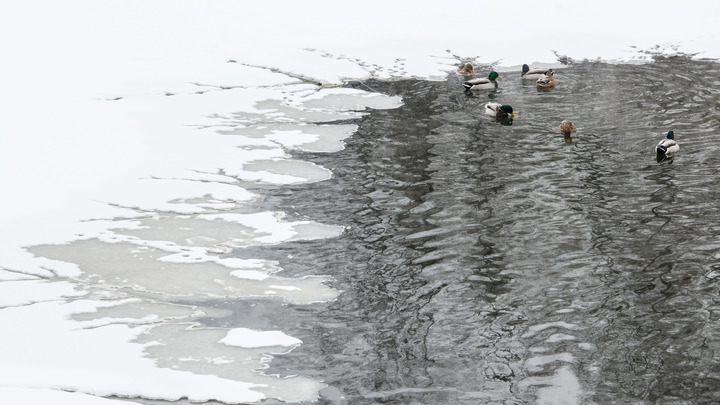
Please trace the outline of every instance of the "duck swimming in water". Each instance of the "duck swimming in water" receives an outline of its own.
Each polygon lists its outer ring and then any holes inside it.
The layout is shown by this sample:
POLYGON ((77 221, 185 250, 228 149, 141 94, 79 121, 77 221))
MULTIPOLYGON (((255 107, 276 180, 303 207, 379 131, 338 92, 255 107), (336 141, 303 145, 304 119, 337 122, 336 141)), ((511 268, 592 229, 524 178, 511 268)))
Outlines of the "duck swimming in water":
POLYGON ((679 150, 679 146, 674 139, 674 133, 672 130, 667 133, 666 138, 659 142, 655 149, 657 157, 657 161, 661 162, 667 159, 672 159, 673 155, 679 150))
POLYGON ((457 73, 460 75, 469 76, 473 76, 475 75, 474 70, 474 68, 472 64, 468 62, 469 63, 461 63, 459 67, 457 69, 457 73))
POLYGON ((559 132, 566 136, 570 136, 572 132, 573 133, 577 131, 576 127, 571 121, 567 120, 563 120, 558 128, 559 132))
POLYGON ((563 134, 564 138, 566 144, 572 144, 572 139, 571 134, 577 131, 576 127, 571 121, 567 120, 563 120, 559 126, 558 129, 561 134, 563 134))
POLYGON ((548 73, 540 77, 536 82, 536 86, 538 87, 545 88, 554 87, 556 82, 553 76, 553 75, 552 71, 548 71, 548 73))
POLYGON ((488 102, 485 106, 485 114, 493 116, 499 119, 507 119, 515 116, 514 112, 512 107, 508 105, 501 105, 500 103, 492 102, 488 102))
POLYGON ((530 68, 527 64, 523 64, 521 76, 523 80, 529 80, 536 81, 543 76, 548 74, 548 73, 552 74, 552 69, 536 69, 530 70, 530 68))
POLYGON ((468 90, 486 89, 490 90, 497 89, 498 84, 495 80, 503 78, 497 72, 491 71, 487 78, 477 78, 466 81, 462 85, 468 90))

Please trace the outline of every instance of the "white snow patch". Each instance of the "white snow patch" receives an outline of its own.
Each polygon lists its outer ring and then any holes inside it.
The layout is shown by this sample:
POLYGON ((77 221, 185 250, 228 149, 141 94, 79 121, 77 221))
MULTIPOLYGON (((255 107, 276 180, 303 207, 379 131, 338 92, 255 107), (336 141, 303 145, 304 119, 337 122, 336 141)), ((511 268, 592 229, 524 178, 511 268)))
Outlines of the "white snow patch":
POLYGON ((255 348, 277 346, 291 347, 302 344, 301 340, 287 335, 280 331, 260 331, 244 328, 237 328, 229 331, 227 335, 220 342, 227 345, 248 348, 255 348))

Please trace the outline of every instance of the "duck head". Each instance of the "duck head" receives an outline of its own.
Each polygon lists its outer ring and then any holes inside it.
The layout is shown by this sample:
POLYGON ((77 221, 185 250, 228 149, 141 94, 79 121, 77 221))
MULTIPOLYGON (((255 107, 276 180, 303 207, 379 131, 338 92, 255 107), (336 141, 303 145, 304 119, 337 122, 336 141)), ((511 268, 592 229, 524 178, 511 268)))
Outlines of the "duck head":
POLYGON ((500 75, 496 72, 495 71, 491 71, 488 77, 488 79, 492 82, 494 82, 497 78, 502 79, 502 76, 498 76, 500 75))
POLYGON ((674 140, 674 133, 672 130, 667 133, 667 139, 674 140))
POLYGON ((530 69, 528 65, 527 64, 523 64, 522 67, 522 75, 526 74, 530 69))
POLYGON ((512 125, 513 121, 513 117, 515 117, 512 106, 507 105, 503 105, 498 108, 496 115, 496 121, 503 125, 512 125))
POLYGON ((513 111, 513 109, 511 106, 507 105, 502 105, 499 109, 499 111, 503 111, 507 116, 514 117, 516 116, 513 111))

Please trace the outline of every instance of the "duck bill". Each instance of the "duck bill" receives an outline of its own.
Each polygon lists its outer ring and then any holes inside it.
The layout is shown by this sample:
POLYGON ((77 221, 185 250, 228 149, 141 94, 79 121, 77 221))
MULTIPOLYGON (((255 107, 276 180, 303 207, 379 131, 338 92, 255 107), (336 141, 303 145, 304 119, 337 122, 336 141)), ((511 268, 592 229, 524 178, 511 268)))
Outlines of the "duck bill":
POLYGON ((513 117, 516 117, 516 114, 515 113, 511 113, 509 114, 513 117))

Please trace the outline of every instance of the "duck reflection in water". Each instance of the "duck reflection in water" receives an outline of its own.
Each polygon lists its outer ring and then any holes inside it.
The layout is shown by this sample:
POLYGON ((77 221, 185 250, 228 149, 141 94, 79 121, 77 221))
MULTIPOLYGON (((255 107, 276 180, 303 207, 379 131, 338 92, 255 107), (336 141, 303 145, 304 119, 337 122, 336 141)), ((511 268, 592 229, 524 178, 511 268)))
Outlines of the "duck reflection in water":
POLYGON ((550 87, 546 87, 536 86, 537 92, 540 93, 548 93, 554 91, 554 86, 550 87))
POLYGON ((513 123, 513 118, 510 116, 506 116, 504 117, 496 117, 496 121, 501 125, 507 126, 511 126, 513 123))

